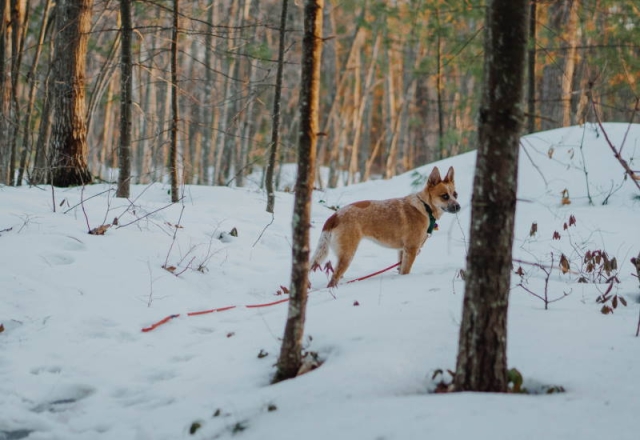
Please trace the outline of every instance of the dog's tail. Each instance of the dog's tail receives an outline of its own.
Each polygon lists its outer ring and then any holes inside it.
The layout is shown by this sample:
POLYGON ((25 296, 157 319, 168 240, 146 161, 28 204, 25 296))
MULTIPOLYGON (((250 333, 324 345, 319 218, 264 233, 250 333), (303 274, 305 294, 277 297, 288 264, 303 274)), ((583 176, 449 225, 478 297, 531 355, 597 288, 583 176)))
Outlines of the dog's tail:
POLYGON ((334 213, 325 223, 317 245, 316 250, 310 262, 311 270, 318 269, 328 256, 329 250, 331 244, 332 232, 337 223, 337 217, 334 213))
POLYGON ((323 230, 319 239, 316 250, 311 259, 311 270, 318 269, 328 256, 331 238, 331 231, 323 230))

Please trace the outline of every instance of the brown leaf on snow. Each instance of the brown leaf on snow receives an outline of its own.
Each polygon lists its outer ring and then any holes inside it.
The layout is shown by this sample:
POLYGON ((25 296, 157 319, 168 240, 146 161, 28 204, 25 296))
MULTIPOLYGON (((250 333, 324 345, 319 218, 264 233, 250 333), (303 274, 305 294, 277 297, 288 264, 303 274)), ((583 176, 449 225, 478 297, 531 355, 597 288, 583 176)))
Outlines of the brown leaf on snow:
POLYGON ((112 226, 109 224, 105 224, 92 229, 89 232, 90 235, 105 235, 105 232, 112 226))
POLYGON ((560 264, 560 268, 563 274, 565 274, 570 271, 570 266, 569 262, 567 258, 563 253, 561 256, 559 266, 560 264))
POLYGON ((2 324, 0 324, 0 333, 4 332, 4 325, 2 324))
POLYGON ((530 231, 529 234, 530 237, 534 236, 537 232, 538 231, 538 227, 537 222, 533 222, 531 225, 530 231))

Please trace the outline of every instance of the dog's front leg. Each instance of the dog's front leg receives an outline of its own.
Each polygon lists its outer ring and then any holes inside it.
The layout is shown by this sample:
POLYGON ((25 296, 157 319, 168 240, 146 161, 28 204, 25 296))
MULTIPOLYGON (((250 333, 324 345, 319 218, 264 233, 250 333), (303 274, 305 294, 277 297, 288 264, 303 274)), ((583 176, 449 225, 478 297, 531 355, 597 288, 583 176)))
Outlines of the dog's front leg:
POLYGON ((415 247, 405 247, 402 251, 400 269, 400 274, 407 274, 409 273, 417 255, 419 248, 415 247))

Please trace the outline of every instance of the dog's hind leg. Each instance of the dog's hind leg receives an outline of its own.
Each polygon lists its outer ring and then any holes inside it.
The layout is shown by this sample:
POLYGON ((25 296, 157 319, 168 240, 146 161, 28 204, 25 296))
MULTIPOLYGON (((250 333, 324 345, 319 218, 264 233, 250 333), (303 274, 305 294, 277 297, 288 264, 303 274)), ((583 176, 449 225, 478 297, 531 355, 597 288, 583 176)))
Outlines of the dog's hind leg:
POLYGON ((327 287, 335 287, 348 268, 356 252, 358 246, 359 240, 353 240, 353 237, 346 236, 347 238, 344 235, 338 238, 338 243, 334 243, 334 250, 338 257, 338 261, 330 281, 327 287))

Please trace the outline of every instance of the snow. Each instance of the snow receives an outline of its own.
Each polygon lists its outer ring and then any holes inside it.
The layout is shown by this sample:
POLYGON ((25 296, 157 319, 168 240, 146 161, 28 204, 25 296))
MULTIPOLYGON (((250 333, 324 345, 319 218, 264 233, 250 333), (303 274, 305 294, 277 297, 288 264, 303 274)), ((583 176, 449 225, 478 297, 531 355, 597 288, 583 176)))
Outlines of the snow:
MULTIPOLYGON (((249 439, 435 439, 637 439, 639 338, 635 338, 640 288, 628 259, 640 252, 638 189, 625 176, 599 129, 589 124, 525 136, 521 153, 514 257, 523 260, 525 286, 542 296, 546 274, 534 264, 556 266, 549 279, 549 299, 566 296, 545 309, 542 301, 517 286, 521 278, 514 273, 510 298, 508 348, 509 367, 519 368, 532 392, 546 386, 563 386, 565 393, 531 395, 463 393, 433 394, 432 372, 454 368, 464 288, 459 272, 465 265, 475 153, 469 153, 418 168, 421 174, 454 166, 462 210, 457 216, 446 214, 416 260, 411 274, 403 277, 392 271, 329 291, 324 273, 310 274, 312 286, 307 312, 306 349, 318 353, 325 363, 316 370, 292 380, 270 386, 286 316, 286 303, 258 309, 243 306, 282 300, 281 286, 288 286, 291 267, 291 220, 293 194, 278 193, 274 216, 265 212, 266 194, 257 188, 185 187, 183 203, 170 205, 167 185, 133 186, 131 202, 115 198, 115 187, 106 185, 69 189, 0 187, 0 296, 0 439, 133 439, 137 440, 238 438, 249 439), (603 315, 595 299, 608 287, 603 283, 577 283, 586 250, 602 250, 617 258, 619 282, 611 291, 627 300, 611 314, 603 315), (115 216, 120 221, 102 236, 86 234, 89 229, 111 222, 115 216), (571 272, 563 275, 556 269, 561 253, 570 261, 571 272), (181 315, 148 333, 141 330, 174 313, 181 315), (234 305, 232 310, 195 316, 186 313, 234 305), (566 188, 571 204, 560 204, 566 188), (531 223, 537 222, 538 232, 530 238, 531 223), (563 228, 573 214, 577 224, 563 228), (194 435, 189 432, 194 422, 201 424, 194 435), (587 183, 594 205, 588 203, 587 183), (228 234, 235 226, 238 237, 228 234)), ((404 196, 412 191, 412 172, 387 180, 380 180, 314 193, 312 249, 332 205, 342 206, 353 201, 404 196)), ((396 252, 363 241, 344 281, 365 275, 395 263, 396 252)), ((635 169, 640 169, 640 125, 606 124, 606 132, 618 148, 629 129, 621 156, 635 169)))

